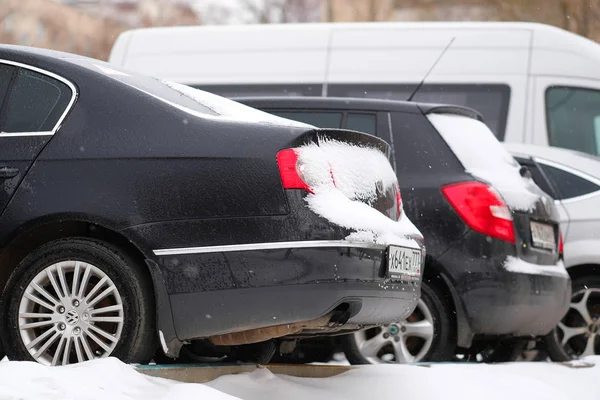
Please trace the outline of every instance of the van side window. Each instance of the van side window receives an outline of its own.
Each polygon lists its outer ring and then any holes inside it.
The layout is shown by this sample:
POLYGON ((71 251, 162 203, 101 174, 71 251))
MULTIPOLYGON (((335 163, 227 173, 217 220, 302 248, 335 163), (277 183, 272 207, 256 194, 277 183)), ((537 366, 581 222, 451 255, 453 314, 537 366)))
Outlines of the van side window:
POLYGON ((585 195, 600 190, 600 186, 588 180, 564 170, 539 162, 538 162, 548 178, 556 189, 558 199, 563 200, 585 195))
POLYGON ((600 155, 600 91, 583 88, 555 86, 547 89, 546 94, 546 112, 549 141, 550 145, 553 146, 575 150, 594 155, 600 155))
POLYGON ((224 97, 229 98, 251 96, 251 97, 262 96, 283 96, 287 97, 296 96, 322 96, 322 85, 296 84, 277 85, 247 84, 242 85, 193 85, 194 88, 203 90, 224 97))
POLYGON ((376 128, 376 115, 367 113, 347 113, 345 128, 356 131, 363 132, 373 135, 377 135, 376 128))
POLYGON ((262 109, 262 111, 281 117, 315 126, 321 128, 329 128, 340 129, 342 122, 342 112, 332 112, 310 111, 283 111, 262 109))
MULTIPOLYGON (((476 110, 482 114, 485 122, 498 138, 499 140, 503 140, 505 132, 510 96, 510 87, 506 85, 492 84, 424 84, 412 100, 416 102, 450 104, 465 106, 476 110)), ((385 84, 329 84, 328 89, 328 96, 335 97, 349 97, 374 98, 394 100, 406 100, 414 89, 416 84, 399 84, 395 85, 385 84)))

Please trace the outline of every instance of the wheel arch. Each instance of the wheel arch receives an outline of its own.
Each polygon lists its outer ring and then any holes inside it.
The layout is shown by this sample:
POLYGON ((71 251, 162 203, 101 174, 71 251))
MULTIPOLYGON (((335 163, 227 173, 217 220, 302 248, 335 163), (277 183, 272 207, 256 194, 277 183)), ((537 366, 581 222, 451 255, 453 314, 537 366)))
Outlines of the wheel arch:
POLYGON ((579 278, 585 276, 600 276, 600 264, 586 263, 587 264, 582 264, 570 266, 567 271, 572 279, 579 278))
POLYGON ((458 294, 454 288, 451 280, 445 270, 444 266, 438 261, 429 255, 427 255, 425 265, 423 279, 426 282, 436 287, 440 292, 444 300, 448 301, 451 307, 456 331, 457 346, 463 348, 468 348, 471 346, 473 335, 469 325, 458 294))
POLYGON ((142 265, 152 283, 153 291, 156 307, 156 315, 157 335, 163 351, 173 357, 177 355, 181 346, 176 336, 171 312, 170 301, 162 275, 156 263, 148 255, 148 250, 104 221, 88 216, 60 214, 41 218, 23 225, 16 230, 0 253, 0 293, 4 292, 6 284, 12 273, 23 258, 33 250, 51 241, 72 237, 79 237, 99 240, 117 247, 124 252, 131 258, 142 265))

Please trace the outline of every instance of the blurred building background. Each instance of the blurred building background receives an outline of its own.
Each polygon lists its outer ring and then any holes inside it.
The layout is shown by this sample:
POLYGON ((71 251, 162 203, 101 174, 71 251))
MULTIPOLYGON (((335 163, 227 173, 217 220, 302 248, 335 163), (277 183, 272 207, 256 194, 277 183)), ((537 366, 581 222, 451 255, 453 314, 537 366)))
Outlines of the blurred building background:
POLYGON ((330 22, 359 21, 533 21, 555 25, 600 42, 600 0, 0 0, 0 42, 42 47, 71 52, 106 60, 116 36, 124 30, 137 27, 181 25, 240 23, 330 22))

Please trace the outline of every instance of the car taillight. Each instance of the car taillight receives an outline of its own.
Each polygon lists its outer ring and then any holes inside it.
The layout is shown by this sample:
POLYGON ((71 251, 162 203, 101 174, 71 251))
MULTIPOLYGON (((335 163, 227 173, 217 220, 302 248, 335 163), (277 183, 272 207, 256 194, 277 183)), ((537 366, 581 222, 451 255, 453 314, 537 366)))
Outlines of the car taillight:
POLYGON ((397 210, 397 218, 400 219, 402 212, 402 200, 399 187, 397 183, 396 186, 396 196, 397 206, 396 204, 397 210))
POLYGON ((563 255, 564 253, 564 247, 562 234, 559 228, 559 244, 558 249, 559 255, 563 255))
POLYGON ((483 234, 515 244, 515 235, 511 212, 499 195, 489 186, 480 182, 465 182, 442 187, 441 191, 448 201, 467 225, 473 230, 483 234))
POLYGON ((309 186, 302 178, 302 173, 305 167, 306 166, 299 161, 297 152, 293 149, 285 149, 278 152, 276 157, 284 189, 302 189, 307 191, 313 193, 312 189, 309 186))

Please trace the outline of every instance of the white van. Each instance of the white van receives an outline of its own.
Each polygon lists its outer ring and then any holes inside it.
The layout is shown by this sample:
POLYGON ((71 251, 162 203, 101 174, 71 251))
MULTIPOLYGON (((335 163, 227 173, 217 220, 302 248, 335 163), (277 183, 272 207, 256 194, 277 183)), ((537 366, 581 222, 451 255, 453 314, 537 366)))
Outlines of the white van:
POLYGON ((112 50, 109 62, 131 70, 183 83, 228 97, 255 95, 293 95, 370 97, 406 100, 416 88, 415 101, 460 104, 477 109, 500 140, 568 148, 596 155, 600 154, 600 45, 584 38, 554 27, 531 23, 357 23, 258 25, 152 28, 127 31, 118 38, 112 50), (425 78, 424 85, 417 86, 425 78))

